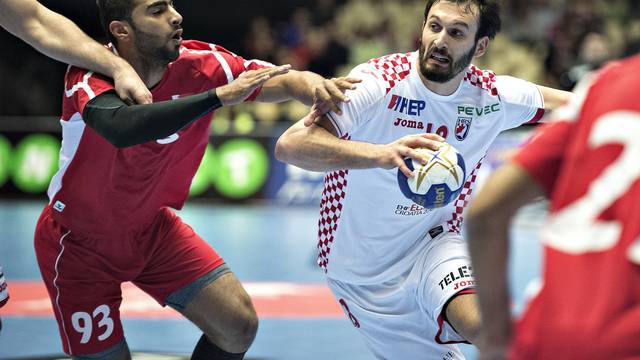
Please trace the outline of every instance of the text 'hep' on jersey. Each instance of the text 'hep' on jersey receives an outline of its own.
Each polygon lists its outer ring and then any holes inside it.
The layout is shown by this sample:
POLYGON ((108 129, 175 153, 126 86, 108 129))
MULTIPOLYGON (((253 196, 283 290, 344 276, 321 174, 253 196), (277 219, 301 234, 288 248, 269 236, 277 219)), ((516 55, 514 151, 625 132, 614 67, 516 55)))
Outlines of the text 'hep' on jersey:
POLYGON ((356 284, 375 284, 398 276, 411 267, 420 251, 427 243, 427 232, 441 223, 447 232, 460 232, 462 213, 470 198, 478 170, 489 146, 501 131, 539 120, 544 112, 543 100, 538 88, 532 83, 508 76, 502 76, 470 66, 463 81, 455 92, 448 96, 441 96, 429 90, 422 81, 417 68, 418 52, 404 54, 392 54, 357 66, 350 75, 364 80, 356 89, 347 93, 351 101, 342 105, 343 115, 332 113, 327 115, 341 138, 378 144, 387 144, 407 135, 425 133, 437 133, 458 149, 464 158, 468 174, 462 193, 459 198, 447 206, 434 210, 429 210, 415 204, 403 196, 397 182, 397 169, 352 169, 327 173, 322 199, 318 233, 318 264, 326 270, 329 277, 356 284))
MULTIPOLYGON (((209 139, 211 114, 207 114, 169 137, 139 145, 118 149, 85 124, 82 117, 85 106, 91 99, 105 92, 114 90, 113 81, 95 73, 71 66, 66 75, 61 119, 63 140, 60 155, 60 168, 51 181, 48 192, 56 220, 72 231, 97 236, 106 236, 123 231, 134 231, 150 222, 161 207, 181 208, 186 200, 191 182, 204 154, 209 139)), ((219 46, 197 41, 184 41, 177 60, 169 64, 163 78, 151 91, 155 102, 170 100, 199 93, 230 83, 244 71, 266 67, 272 65, 259 61, 248 61, 219 46)), ((254 100, 259 92, 259 88, 247 100, 254 100)))
POLYGON ((565 107, 554 112, 553 120, 542 128, 528 145, 519 152, 515 159, 551 198, 550 212, 540 234, 546 249, 542 289, 530 304, 516 332, 513 359, 538 359, 561 358, 588 359, 640 359, 640 103, 637 98, 640 87, 640 55, 622 62, 613 64, 579 84, 572 101, 565 107))

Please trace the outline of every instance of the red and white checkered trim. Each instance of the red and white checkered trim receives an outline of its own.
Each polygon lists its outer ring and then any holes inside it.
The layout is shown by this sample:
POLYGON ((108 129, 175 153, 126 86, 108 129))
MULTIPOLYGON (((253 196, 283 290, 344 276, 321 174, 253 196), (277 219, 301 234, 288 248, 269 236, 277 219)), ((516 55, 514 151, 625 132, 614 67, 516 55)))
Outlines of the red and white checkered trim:
POLYGON ((494 96, 499 96, 498 91, 496 85, 496 76, 494 72, 489 70, 484 70, 480 69, 473 65, 471 65, 467 71, 465 75, 464 80, 475 86, 479 87, 490 92, 494 96))
POLYGON ((455 210, 452 214, 451 219, 447 221, 448 229, 449 232, 457 233, 461 232, 463 217, 463 212, 466 207, 471 199, 471 195, 473 191, 473 187, 477 177, 477 172, 481 166, 484 159, 483 156, 478 162, 474 169, 469 176, 463 187, 462 191, 459 196, 454 202, 455 210))
POLYGON ((0 268, 0 307, 1 307, 8 301, 9 297, 6 281, 1 267, 0 268))
POLYGON ((367 62, 376 69, 376 77, 386 82, 386 93, 389 93, 389 91, 410 74, 412 66, 412 62, 410 58, 411 53, 406 53, 402 54, 399 53, 395 54, 391 54, 383 57, 370 60, 367 62))
POLYGON ((348 170, 339 170, 327 174, 324 180, 324 189, 322 195, 320 206, 320 217, 318 221, 318 256, 317 263, 326 273, 328 265, 330 251, 334 238, 334 234, 337 228, 338 221, 340 217, 346 192, 348 170))

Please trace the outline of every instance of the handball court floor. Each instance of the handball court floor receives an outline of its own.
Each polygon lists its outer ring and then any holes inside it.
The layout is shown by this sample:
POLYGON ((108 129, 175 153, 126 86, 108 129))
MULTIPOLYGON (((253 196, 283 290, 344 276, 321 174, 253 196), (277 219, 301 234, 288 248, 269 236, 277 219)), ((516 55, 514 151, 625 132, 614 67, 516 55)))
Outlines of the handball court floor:
MULTIPOLYGON (((252 297, 261 321, 257 337, 245 359, 364 360, 374 359, 351 324, 344 316, 324 282, 323 274, 315 264, 316 207, 295 207, 264 205, 215 205, 200 202, 187 204, 179 214, 224 257, 252 297)), ((33 248, 33 230, 43 204, 39 201, 0 201, 0 261, 9 284, 11 300, 0 312, 3 324, 0 334, 0 359, 53 359, 64 358, 50 303, 40 277, 33 248)), ((127 283, 123 287, 124 298, 121 310, 126 338, 135 359, 179 359, 188 357, 201 332, 169 308, 162 308, 148 296, 127 283)), ((541 248, 537 240, 537 232, 544 213, 542 205, 532 205, 518 215, 512 238, 512 255, 511 276, 515 311, 520 312, 526 287, 539 273, 541 248)), ((470 346, 462 346, 468 359, 475 359, 475 350, 470 346)))

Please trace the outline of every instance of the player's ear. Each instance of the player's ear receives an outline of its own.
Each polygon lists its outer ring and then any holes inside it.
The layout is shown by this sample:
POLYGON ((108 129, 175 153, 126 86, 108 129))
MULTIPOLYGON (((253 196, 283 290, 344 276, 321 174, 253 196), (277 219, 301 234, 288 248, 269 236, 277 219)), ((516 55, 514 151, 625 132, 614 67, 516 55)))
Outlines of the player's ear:
POLYGON ((129 24, 124 21, 112 21, 109 25, 109 30, 112 35, 120 41, 127 41, 130 37, 131 33, 129 24))
POLYGON ((474 54, 474 57, 479 57, 483 55, 484 55, 488 48, 489 42, 489 37, 485 36, 478 39, 476 47, 476 50, 474 54))

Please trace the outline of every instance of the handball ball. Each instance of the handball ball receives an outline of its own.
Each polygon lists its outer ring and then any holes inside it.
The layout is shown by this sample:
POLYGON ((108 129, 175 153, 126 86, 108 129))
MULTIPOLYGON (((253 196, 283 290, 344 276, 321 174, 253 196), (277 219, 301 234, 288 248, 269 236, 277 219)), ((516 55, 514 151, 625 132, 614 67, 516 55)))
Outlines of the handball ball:
POLYGON ((415 149, 425 155, 429 162, 424 165, 417 161, 410 158, 405 158, 405 162, 408 167, 414 174, 414 178, 409 178, 398 169, 398 175, 397 175, 399 186, 404 196, 421 206, 431 209, 438 208, 446 205, 458 197, 463 187, 466 177, 466 170, 463 157, 454 147, 447 143, 443 143, 441 147, 436 151, 424 148, 415 149))

